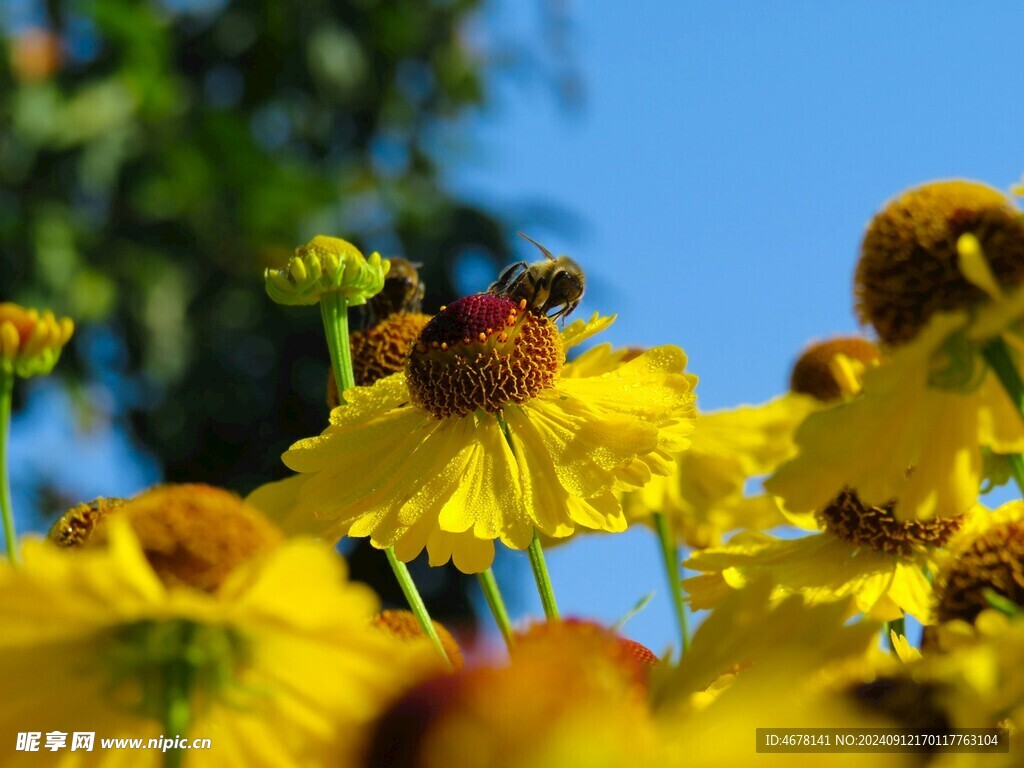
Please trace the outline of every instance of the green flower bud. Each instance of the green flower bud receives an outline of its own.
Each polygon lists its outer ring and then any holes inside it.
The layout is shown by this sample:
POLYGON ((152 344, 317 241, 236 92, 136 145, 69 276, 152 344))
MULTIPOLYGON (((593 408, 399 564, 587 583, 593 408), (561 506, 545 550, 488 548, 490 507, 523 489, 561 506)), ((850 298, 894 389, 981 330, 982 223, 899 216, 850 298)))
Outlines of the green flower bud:
POLYGON ((381 290, 391 263, 375 252, 367 259, 353 244, 338 238, 317 236, 306 245, 297 249, 284 269, 267 269, 265 273, 266 292, 277 303, 287 305, 310 305, 318 303, 322 294, 332 292, 341 292, 349 306, 361 305, 381 290))

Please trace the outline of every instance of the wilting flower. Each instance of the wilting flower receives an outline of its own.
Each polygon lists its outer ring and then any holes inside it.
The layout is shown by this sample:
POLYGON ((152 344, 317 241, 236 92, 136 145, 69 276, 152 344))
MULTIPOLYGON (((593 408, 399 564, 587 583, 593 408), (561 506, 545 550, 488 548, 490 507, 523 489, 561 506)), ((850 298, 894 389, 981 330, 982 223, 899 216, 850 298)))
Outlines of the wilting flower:
POLYGON ((73 322, 68 318, 57 319, 49 309, 41 314, 36 309, 27 309, 13 303, 0 303, 0 373, 13 374, 24 378, 50 373, 73 332, 73 322))
POLYGON ((537 532, 556 538, 570 535, 578 526, 609 531, 623 531, 627 525, 614 491, 643 486, 653 475, 673 472, 670 453, 684 449, 692 426, 695 377, 683 374, 686 359, 679 347, 657 347, 610 372, 589 377, 563 378, 564 351, 606 327, 612 319, 577 321, 560 333, 552 321, 506 298, 485 294, 464 297, 446 307, 424 328, 403 372, 381 380, 374 385, 345 390, 346 405, 331 412, 331 425, 321 436, 297 442, 282 458, 299 476, 260 488, 248 499, 290 531, 304 531, 331 538, 369 536, 377 548, 393 546, 399 559, 410 561, 426 546, 434 566, 452 559, 460 571, 477 573, 491 565, 495 538, 515 549, 526 549, 537 532))
MULTIPOLYGON (((378 602, 367 588, 347 582, 343 562, 324 545, 297 540, 239 566, 214 592, 165 585, 151 567, 127 521, 114 514, 109 523, 109 546, 68 551, 45 541, 24 541, 22 568, 0 562, 0 675, 11 694, 0 701, 0 724, 5 742, 13 745, 16 733, 48 728, 64 732, 94 732, 98 739, 170 736, 165 717, 172 702, 184 703, 190 712, 187 737, 211 739, 213 748, 188 753, 189 766, 351 765, 360 728, 403 686, 402 675, 413 676, 436 662, 427 643, 418 648, 389 639, 369 624, 378 602)), ((160 751, 148 750, 132 755, 132 765, 159 765, 160 751)), ((121 764, 124 754, 113 750, 95 754, 99 764, 121 764)), ((47 753, 55 763, 72 753, 59 752, 47 753)))
MULTIPOLYGON (((738 529, 763 529, 786 523, 774 499, 764 494, 746 495, 746 485, 751 478, 771 472, 794 453, 793 433, 808 413, 853 394, 863 370, 878 360, 878 349, 864 338, 842 337, 812 344, 797 360, 791 376, 791 392, 763 404, 709 412, 699 412, 688 450, 674 456, 678 471, 671 477, 656 477, 640 491, 625 495, 624 504, 628 519, 648 519, 652 513, 663 513, 670 522, 670 531, 685 544, 698 549, 718 545, 726 532, 738 529)), ((601 347, 580 358, 596 355, 601 347)), ((611 360, 614 354, 607 352, 606 359, 611 360)))
POLYGON ((937 548, 945 545, 962 525, 962 518, 939 518, 923 521, 899 521, 894 514, 894 504, 871 506, 864 504, 855 492, 847 489, 839 494, 816 515, 793 519, 818 532, 798 539, 784 540, 755 532, 740 533, 725 546, 695 553, 685 566, 704 573, 682 582, 691 596, 691 605, 698 609, 715 606, 731 588, 742 588, 752 579, 771 581, 775 600, 794 593, 802 595, 810 605, 852 598, 856 609, 882 621, 900 617, 903 610, 927 624, 932 616, 932 589, 925 571, 935 571, 937 548))
POLYGON ((323 293, 339 293, 350 307, 365 304, 367 299, 381 291, 390 262, 374 252, 368 259, 352 244, 342 239, 318 235, 306 245, 297 249, 284 269, 267 269, 265 275, 266 290, 271 299, 280 304, 289 305, 310 305, 318 303, 323 293))
MULTIPOLYGON (((843 487, 854 488, 865 504, 882 505, 899 498, 896 513, 905 519, 960 515, 975 505, 985 468, 983 447, 1000 454, 1024 451, 1024 423, 983 358, 992 340, 1015 336, 1024 310, 1024 289, 1018 288, 1024 276, 1024 222, 1009 200, 993 189, 969 182, 939 182, 913 190, 889 205, 869 226, 858 271, 858 295, 862 316, 873 323, 883 341, 895 346, 877 367, 865 371, 861 396, 809 417, 796 433, 798 455, 780 468, 764 486, 794 512, 820 510, 843 487)), ((1009 365, 1021 368, 1016 353, 1007 351, 1009 365)))

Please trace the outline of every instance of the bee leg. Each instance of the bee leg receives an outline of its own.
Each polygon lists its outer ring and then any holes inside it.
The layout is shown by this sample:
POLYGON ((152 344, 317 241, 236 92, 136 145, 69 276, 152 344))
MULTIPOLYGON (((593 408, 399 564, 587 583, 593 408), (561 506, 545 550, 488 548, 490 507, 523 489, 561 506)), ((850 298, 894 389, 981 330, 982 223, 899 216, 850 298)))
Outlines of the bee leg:
POLYGON ((528 307, 538 310, 539 313, 543 313, 547 307, 537 307, 537 298, 542 295, 542 291, 546 292, 550 299, 550 288, 552 284, 552 279, 546 275, 536 280, 534 287, 533 293, 528 303, 528 307))
POLYGON ((489 286, 486 292, 500 295, 506 293, 517 283, 517 279, 527 270, 529 265, 524 261, 519 261, 508 266, 500 273, 497 280, 489 286))

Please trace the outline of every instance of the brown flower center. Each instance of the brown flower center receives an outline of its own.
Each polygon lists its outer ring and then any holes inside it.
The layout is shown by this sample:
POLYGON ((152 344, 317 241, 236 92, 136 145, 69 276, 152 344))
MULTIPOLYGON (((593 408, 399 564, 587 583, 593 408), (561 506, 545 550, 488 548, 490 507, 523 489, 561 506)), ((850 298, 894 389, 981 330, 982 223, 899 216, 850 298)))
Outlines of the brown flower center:
POLYGON ((48 538, 59 546, 67 548, 78 547, 91 536, 102 518, 111 512, 120 508, 125 504, 124 500, 117 498, 98 498, 90 502, 84 502, 72 508, 63 514, 51 527, 48 534, 48 538))
POLYGON ((900 557, 908 557, 924 552, 929 548, 943 546, 962 524, 962 517, 902 521, 896 520, 893 510, 895 505, 891 503, 881 506, 866 506, 851 489, 844 489, 831 503, 818 513, 819 520, 827 531, 856 546, 865 546, 877 551, 900 557))
POLYGON ((983 291, 965 278, 959 268, 957 242, 961 235, 971 233, 978 238, 989 267, 999 284, 1009 287, 1024 283, 1024 222, 1014 204, 999 191, 980 183, 964 181, 941 181, 927 184, 909 191, 888 204, 871 222, 865 235, 855 278, 855 291, 861 320, 872 324, 884 342, 895 346, 912 339, 935 312, 967 308, 987 297, 983 291))
POLYGON ((937 581, 938 617, 941 622, 959 618, 971 623, 983 609, 990 607, 986 594, 989 589, 1020 606, 1024 606, 1024 521, 1013 521, 994 526, 980 535, 939 573, 937 581))
POLYGON ((427 324, 410 354, 406 370, 412 401, 438 418, 463 416, 478 409, 496 413, 507 403, 523 403, 554 384, 564 360, 560 335, 550 319, 527 311, 523 301, 518 304, 507 298, 485 293, 460 299, 445 308, 427 324))
POLYGON ((947 715, 940 705, 940 700, 949 693, 937 684, 929 682, 918 682, 908 677, 884 676, 871 681, 853 685, 847 691, 854 701, 873 714, 880 715, 904 727, 947 734, 952 729, 947 715))
MULTIPOLYGON (((112 517, 126 520, 132 528, 149 563, 158 577, 168 586, 187 586, 211 592, 217 589, 233 570, 251 558, 276 548, 284 540, 280 531, 259 512, 228 491, 200 484, 159 486, 125 502, 112 517)), ((109 537, 108 524, 102 520, 86 545, 105 545, 109 537)))
POLYGON ((874 364, 881 357, 878 348, 870 341, 861 337, 840 337, 811 345, 800 355, 791 372, 790 388, 794 393, 807 394, 824 403, 839 400, 844 394, 843 385, 837 379, 833 366, 833 362, 839 354, 851 360, 868 365, 874 364))

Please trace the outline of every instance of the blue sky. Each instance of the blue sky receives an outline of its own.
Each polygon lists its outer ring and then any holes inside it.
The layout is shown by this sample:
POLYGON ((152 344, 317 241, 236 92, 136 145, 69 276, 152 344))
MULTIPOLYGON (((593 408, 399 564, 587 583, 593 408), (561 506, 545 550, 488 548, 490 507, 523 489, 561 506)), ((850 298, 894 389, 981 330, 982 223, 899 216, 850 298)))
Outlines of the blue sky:
MULTIPOLYGON (((585 90, 582 107, 572 111, 536 81, 497 80, 498 105, 469 126, 474 158, 454 174, 453 186, 492 205, 554 251, 572 254, 586 268, 591 288, 579 312, 618 313, 607 339, 622 345, 677 343, 688 352, 702 407, 709 409, 765 400, 783 390, 794 355, 810 340, 857 329, 850 289, 860 237, 872 213, 900 190, 936 178, 967 177, 1005 188, 1024 173, 1024 102, 1018 94, 1024 7, 1017 3, 811 2, 574 3, 568 40, 585 90), (563 212, 538 223, 532 215, 543 201, 563 212)), ((672 640, 673 627, 652 534, 641 529, 615 537, 591 537, 549 554, 549 564, 563 610, 614 621, 651 588, 659 591, 654 601, 627 626, 631 635, 659 651, 672 640)), ((543 41, 538 25, 540 3, 497 3, 488 19, 487 33, 543 41)), ((525 558, 512 558, 505 577, 520 581, 527 608, 540 611, 530 595, 525 558)), ((522 257, 536 258, 524 242, 522 257)))

